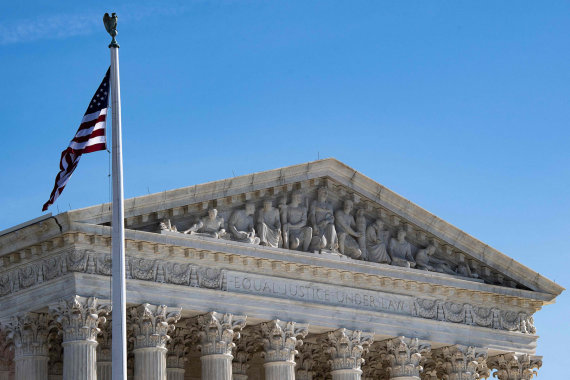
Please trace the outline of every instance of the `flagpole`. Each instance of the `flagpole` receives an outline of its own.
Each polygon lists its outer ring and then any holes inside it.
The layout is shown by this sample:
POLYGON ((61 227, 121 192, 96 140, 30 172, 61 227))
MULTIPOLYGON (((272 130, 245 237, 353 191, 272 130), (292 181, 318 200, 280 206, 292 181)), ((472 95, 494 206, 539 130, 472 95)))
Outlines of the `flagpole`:
POLYGON ((110 78, 111 86, 112 128, 112 175, 113 181, 112 224, 112 306, 113 310, 112 325, 112 380, 127 380, 126 320, 126 299, 125 266, 124 221, 123 174, 122 151, 121 122, 120 85, 119 68, 119 46, 115 39, 117 32, 117 17, 114 12, 110 17, 107 13, 103 18, 106 29, 112 37, 112 41, 109 46, 111 58, 111 74, 110 78))

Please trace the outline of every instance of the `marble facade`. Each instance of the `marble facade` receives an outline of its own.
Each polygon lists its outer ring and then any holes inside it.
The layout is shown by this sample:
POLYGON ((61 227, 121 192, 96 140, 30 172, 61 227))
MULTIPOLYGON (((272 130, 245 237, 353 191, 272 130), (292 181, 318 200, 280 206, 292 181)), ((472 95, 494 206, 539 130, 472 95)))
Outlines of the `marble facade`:
MULTIPOLYGON (((125 200, 129 350, 129 376, 134 379, 205 380, 315 379, 353 380, 362 379, 476 379, 489 377, 493 370, 499 379, 532 379, 543 361, 536 353, 537 337, 532 315, 555 299, 564 289, 334 159, 329 159, 125 200)), ((28 222, 0 233, 0 380, 110 379, 110 332, 111 215, 108 203, 28 222)))

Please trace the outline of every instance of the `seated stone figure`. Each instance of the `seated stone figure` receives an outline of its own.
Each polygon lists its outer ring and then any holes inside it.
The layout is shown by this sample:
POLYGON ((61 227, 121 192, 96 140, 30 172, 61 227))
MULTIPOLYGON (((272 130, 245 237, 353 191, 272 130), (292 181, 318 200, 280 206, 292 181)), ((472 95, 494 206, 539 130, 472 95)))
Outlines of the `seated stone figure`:
POLYGON ((361 237, 363 233, 355 231, 356 225, 354 217, 350 214, 353 208, 353 202, 350 200, 345 200, 343 209, 335 211, 335 225, 338 236, 338 240, 339 250, 341 254, 348 256, 354 259, 360 258, 362 254, 356 239, 361 237))
POLYGON ((272 200, 265 200, 263 209, 259 211, 257 222, 260 244, 273 247, 278 247, 282 246, 281 233, 281 227, 280 214, 278 209, 273 207, 273 203, 272 200))
POLYGON ((307 225, 307 207, 302 204, 303 197, 301 193, 295 190, 292 195, 291 203, 283 209, 282 224, 283 222, 283 247, 287 249, 308 251, 312 236, 313 229, 307 225))
POLYGON ((160 227, 162 231, 178 232, 177 228, 176 226, 172 224, 170 219, 165 219, 160 223, 160 227))
POLYGON ((411 267, 415 267, 416 264, 411 252, 411 244, 405 240, 406 235, 406 231, 401 228, 398 232, 397 239, 391 238, 389 246, 389 253, 391 257, 391 264, 394 265, 410 268, 411 267))
POLYGON ((392 260, 388 254, 387 247, 389 240, 390 232, 384 229, 384 222, 380 219, 376 219, 376 221, 366 228, 366 246, 368 255, 366 260, 373 262, 390 264, 392 260))
POLYGON ((195 224, 188 229, 182 233, 186 234, 216 238, 226 238, 227 234, 223 227, 224 225, 224 219, 218 216, 218 211, 214 208, 208 210, 208 215, 202 218, 195 224))
POLYGON ((328 194, 328 190, 323 187, 318 189, 317 199, 312 202, 310 210, 309 218, 313 231, 313 237, 310 246, 310 250, 314 250, 327 249, 334 252, 338 251, 338 246, 337 235, 334 223, 334 211, 330 202, 327 202, 328 194))
POLYGON ((255 211, 255 205, 252 203, 247 203, 244 209, 235 210, 230 217, 228 224, 228 229, 230 234, 231 240, 253 244, 259 244, 260 240, 256 235, 253 218, 255 211))

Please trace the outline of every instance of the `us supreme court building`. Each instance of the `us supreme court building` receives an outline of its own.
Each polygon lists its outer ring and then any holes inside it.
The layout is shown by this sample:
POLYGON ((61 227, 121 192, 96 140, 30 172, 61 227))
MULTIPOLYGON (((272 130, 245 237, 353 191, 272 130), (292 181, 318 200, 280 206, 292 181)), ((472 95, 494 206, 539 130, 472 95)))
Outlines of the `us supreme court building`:
MULTIPOLYGON (((532 315, 553 301, 565 289, 335 159, 327 159, 128 199, 125 204, 129 377, 138 380, 280 380, 481 379, 494 374, 500 380, 531 379, 543 365, 532 315)), ((0 233, 0 380, 107 380, 111 378, 111 205, 104 204, 36 219, 0 233)))

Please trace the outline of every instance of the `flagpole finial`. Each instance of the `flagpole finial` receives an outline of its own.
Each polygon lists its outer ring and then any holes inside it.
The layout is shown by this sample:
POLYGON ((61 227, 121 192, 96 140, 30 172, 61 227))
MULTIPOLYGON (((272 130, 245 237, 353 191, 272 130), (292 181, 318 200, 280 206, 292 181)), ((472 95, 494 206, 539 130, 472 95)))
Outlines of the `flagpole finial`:
POLYGON ((118 33, 117 30, 117 21, 118 17, 115 12, 110 15, 107 12, 103 17, 103 21, 106 29, 112 38, 112 40, 109 46, 109 48, 110 48, 114 47, 119 48, 119 44, 117 42, 115 38, 118 33))

